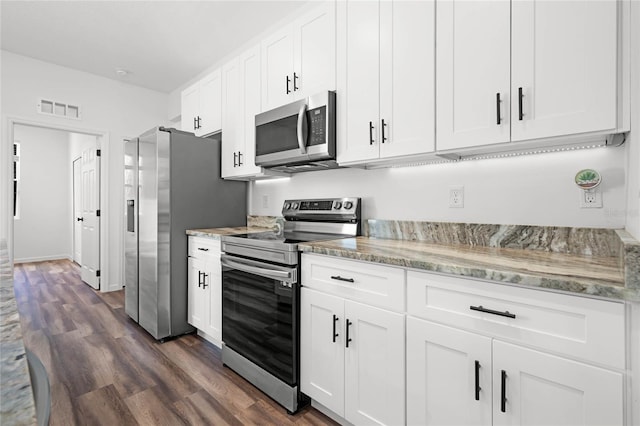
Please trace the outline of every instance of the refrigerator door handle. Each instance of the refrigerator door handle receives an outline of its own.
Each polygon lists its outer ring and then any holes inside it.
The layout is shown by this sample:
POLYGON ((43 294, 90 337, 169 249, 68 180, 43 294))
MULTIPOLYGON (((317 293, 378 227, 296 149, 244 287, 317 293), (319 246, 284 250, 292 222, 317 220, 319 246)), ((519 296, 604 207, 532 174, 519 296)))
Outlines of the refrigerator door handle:
POLYGON ((135 200, 131 199, 127 201, 127 232, 135 232, 135 200))

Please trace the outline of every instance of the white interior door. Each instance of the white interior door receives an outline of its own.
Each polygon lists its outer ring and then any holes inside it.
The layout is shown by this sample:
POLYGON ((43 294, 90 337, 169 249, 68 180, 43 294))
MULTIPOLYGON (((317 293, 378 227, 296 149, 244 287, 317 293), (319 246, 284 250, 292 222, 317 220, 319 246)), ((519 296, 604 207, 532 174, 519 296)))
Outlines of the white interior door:
POLYGON ((82 187, 81 189, 82 182, 81 157, 73 161, 73 242, 73 261, 81 265, 82 227, 83 222, 80 220, 82 217, 82 187))
POLYGON ((81 181, 82 195, 82 215, 81 260, 81 279, 95 289, 100 289, 100 282, 99 249, 100 237, 99 233, 100 223, 99 187, 100 181, 100 159, 98 152, 97 140, 93 140, 85 143, 82 149, 81 165, 82 183, 81 181))

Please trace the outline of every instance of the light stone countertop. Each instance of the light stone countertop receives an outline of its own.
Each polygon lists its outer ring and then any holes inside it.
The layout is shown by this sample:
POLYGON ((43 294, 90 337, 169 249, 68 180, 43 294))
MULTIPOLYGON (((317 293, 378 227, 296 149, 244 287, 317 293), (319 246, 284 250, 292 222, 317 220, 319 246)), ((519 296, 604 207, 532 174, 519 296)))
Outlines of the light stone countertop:
POLYGON ((569 292, 580 294, 621 300, 640 301, 640 288, 625 285, 625 267, 618 256, 592 256, 523 249, 436 243, 411 240, 380 239, 367 237, 357 237, 344 239, 299 244, 300 251, 358 260, 480 279, 569 292))
POLYGON ((0 384, 0 425, 36 425, 35 407, 32 388, 31 384, 19 315, 13 285, 13 275, 5 241, 0 241, 0 384))
POLYGON ((232 235, 236 234, 253 233, 264 232, 272 230, 271 228, 255 227, 229 227, 225 228, 218 228, 196 229, 190 229, 186 231, 186 235, 204 237, 219 240, 221 236, 232 235))

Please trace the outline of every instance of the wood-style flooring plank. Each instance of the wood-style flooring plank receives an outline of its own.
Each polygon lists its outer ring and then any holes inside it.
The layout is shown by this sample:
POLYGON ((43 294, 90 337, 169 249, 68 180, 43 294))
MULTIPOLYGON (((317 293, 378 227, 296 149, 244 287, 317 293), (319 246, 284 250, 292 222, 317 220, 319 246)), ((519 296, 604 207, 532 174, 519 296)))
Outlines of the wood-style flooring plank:
POLYGON ((79 416, 84 424, 91 425, 123 425, 132 426, 140 424, 121 398, 118 392, 113 385, 109 385, 83 395, 76 399, 77 408, 79 416))
POLYGON ((81 281, 79 266, 69 261, 49 261, 15 265, 14 284, 25 344, 43 361, 50 380, 52 404, 50 425, 213 425, 336 425, 333 421, 312 407, 306 407, 295 415, 288 415, 286 410, 230 369, 223 366, 219 349, 194 334, 159 343, 125 314, 124 307, 124 290, 102 294, 81 281))
POLYGON ((163 390, 156 388, 151 388, 127 398, 125 401, 131 412, 139 423, 145 425, 174 426, 188 423, 184 421, 179 412, 173 411, 167 403, 163 390))

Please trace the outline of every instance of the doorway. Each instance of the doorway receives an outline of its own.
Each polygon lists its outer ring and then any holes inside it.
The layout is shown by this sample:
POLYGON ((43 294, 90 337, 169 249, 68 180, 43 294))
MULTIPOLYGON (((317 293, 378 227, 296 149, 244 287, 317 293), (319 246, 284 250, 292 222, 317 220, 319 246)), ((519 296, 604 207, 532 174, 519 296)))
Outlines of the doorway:
POLYGON ((19 140, 20 156, 13 161, 19 161, 20 178, 14 185, 12 198, 19 208, 13 218, 13 258, 15 263, 65 259, 73 260, 80 264, 82 280, 95 289, 100 289, 100 155, 99 149, 100 135, 83 133, 66 129, 48 127, 26 123, 13 123, 12 140, 19 140))

